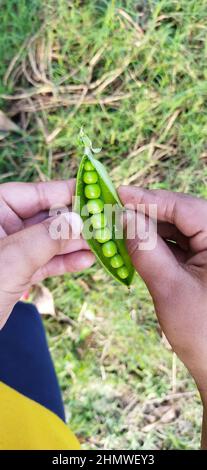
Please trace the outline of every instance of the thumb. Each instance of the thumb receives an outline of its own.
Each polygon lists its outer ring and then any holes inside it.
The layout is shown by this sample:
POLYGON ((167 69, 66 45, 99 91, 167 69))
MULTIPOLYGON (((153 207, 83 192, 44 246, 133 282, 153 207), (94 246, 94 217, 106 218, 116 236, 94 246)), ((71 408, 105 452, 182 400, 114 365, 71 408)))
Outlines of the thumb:
POLYGON ((133 264, 135 268, 145 282, 154 300, 160 300, 161 297, 166 296, 177 278, 178 274, 178 270, 180 272, 181 267, 171 251, 162 238, 157 233, 156 223, 143 214, 132 211, 127 211, 126 222, 125 220, 126 230, 127 248, 133 264))

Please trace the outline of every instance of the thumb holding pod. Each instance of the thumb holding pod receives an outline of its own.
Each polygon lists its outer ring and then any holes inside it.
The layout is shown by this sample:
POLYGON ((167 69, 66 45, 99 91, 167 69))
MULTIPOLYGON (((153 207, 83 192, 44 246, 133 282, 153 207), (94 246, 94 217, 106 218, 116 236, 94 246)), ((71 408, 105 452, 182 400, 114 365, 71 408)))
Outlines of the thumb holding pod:
POLYGON ((125 186, 121 186, 118 191, 120 198, 126 209, 124 216, 124 223, 126 238, 126 244, 130 257, 135 268, 146 284, 154 300, 158 297, 165 296, 170 284, 176 276, 176 269, 178 265, 177 260, 157 230, 157 222, 150 218, 149 213, 149 207, 145 211, 145 207, 141 200, 137 196, 137 199, 132 198, 130 187, 125 186))

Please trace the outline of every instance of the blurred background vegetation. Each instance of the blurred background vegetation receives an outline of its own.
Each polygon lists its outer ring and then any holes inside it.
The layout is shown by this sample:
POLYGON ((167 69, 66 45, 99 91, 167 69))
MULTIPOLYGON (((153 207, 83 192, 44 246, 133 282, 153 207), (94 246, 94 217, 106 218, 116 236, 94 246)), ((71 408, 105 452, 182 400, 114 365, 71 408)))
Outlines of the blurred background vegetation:
MULTIPOLYGON (((103 150, 99 157, 105 163, 117 187, 121 182, 152 188, 164 188, 192 193, 203 197, 207 197, 207 146, 206 142, 207 126, 206 100, 207 96, 207 5, 206 0, 90 0, 83 1, 55 0, 0 0, 0 107, 1 111, 0 148, 0 181, 26 181, 70 178, 76 175, 82 151, 78 145, 78 133, 82 125, 96 146, 102 146, 103 150)), ((96 265, 87 272, 50 279, 45 284, 54 298, 56 315, 44 318, 51 351, 64 396, 68 422, 81 441, 84 448, 104 449, 183 449, 198 448, 201 419, 201 409, 198 394, 188 373, 172 352, 158 325, 149 295, 142 281, 137 277, 130 293, 108 277, 99 266, 96 265)))

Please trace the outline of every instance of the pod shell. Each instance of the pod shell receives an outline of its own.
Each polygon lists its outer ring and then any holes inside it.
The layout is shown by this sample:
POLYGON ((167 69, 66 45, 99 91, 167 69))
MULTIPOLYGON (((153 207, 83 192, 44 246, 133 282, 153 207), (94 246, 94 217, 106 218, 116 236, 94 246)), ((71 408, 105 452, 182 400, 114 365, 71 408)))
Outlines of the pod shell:
MULTIPOLYGON (((84 192, 85 186, 83 179, 84 167, 85 163, 89 160, 97 172, 100 180, 98 182, 101 188, 101 194, 100 198, 104 201, 104 204, 111 204, 120 208, 123 207, 112 182, 105 168, 100 161, 97 160, 90 152, 88 155, 84 155, 81 160, 77 176, 74 210, 79 214, 84 222, 88 221, 90 215, 85 210, 86 205, 89 200, 85 196, 84 192)), ((119 254, 122 256, 124 263, 128 270, 129 274, 126 279, 121 279, 117 273, 117 269, 113 268, 110 263, 110 258, 103 257, 102 246, 95 238, 88 239, 85 234, 84 225, 83 223, 83 236, 87 241, 92 251, 107 272, 120 283, 126 286, 130 286, 135 271, 125 245, 125 238, 118 239, 113 236, 112 240, 115 240, 119 254)), ((112 221, 112 233, 115 234, 116 230, 115 224, 112 221)))

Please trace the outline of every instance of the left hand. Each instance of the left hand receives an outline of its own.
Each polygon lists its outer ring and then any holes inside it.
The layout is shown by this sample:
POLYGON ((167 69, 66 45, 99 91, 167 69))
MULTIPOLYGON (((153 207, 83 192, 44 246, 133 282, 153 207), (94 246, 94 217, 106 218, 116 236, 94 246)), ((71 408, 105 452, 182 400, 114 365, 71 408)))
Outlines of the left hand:
MULTIPOLYGON (((48 216, 49 209, 55 205, 61 207, 70 206, 75 187, 75 180, 57 181, 42 183, 8 183, 0 185, 0 330, 7 320, 15 304, 32 283, 41 281, 47 277, 72 272, 80 271, 91 266, 94 261, 94 255, 90 252, 87 244, 80 235, 77 239, 72 238, 73 226, 68 231, 68 239, 52 239, 49 232, 51 220, 48 216)), ((77 227, 74 228, 77 233, 77 227)))

